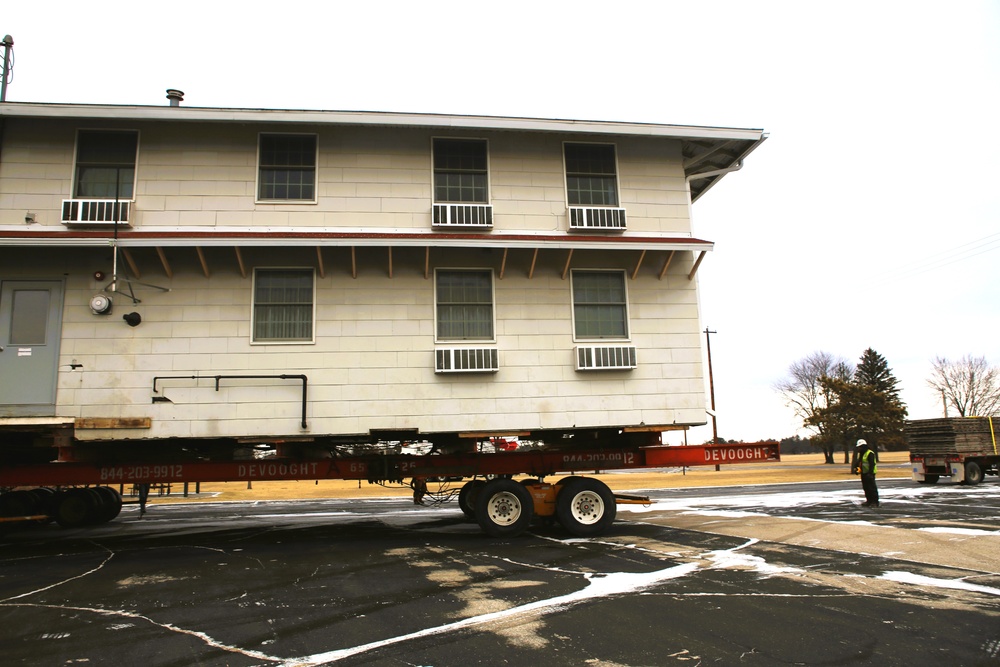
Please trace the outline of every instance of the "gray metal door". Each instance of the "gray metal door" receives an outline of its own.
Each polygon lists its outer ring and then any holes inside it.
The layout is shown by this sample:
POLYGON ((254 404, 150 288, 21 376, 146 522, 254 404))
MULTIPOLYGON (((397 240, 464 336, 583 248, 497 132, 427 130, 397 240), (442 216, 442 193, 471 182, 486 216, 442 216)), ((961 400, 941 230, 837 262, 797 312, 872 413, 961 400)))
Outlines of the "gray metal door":
POLYGON ((0 416, 50 416, 55 415, 56 383, 63 302, 63 282, 58 280, 5 280, 0 283, 0 416))

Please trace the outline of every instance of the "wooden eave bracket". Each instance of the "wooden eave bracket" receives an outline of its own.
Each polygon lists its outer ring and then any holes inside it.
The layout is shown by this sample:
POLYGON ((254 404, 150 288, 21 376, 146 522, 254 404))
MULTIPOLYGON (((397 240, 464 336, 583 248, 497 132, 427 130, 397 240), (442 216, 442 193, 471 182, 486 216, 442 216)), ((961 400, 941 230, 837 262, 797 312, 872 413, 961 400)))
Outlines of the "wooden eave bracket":
POLYGON ((132 254, 128 248, 122 248, 122 252, 131 271, 136 278, 141 278, 141 274, 132 254))
POLYGON ((660 270, 658 278, 662 280, 668 269, 675 255, 675 250, 670 250, 660 270))
POLYGON ((640 254, 635 267, 631 275, 631 279, 635 280, 637 276, 647 251, 643 249, 640 254))
POLYGON ((693 267, 688 275, 688 280, 693 280, 700 265, 707 253, 707 251, 701 251, 696 260, 693 267))
POLYGON ((572 257, 573 257, 574 249, 571 248, 568 253, 564 267, 561 274, 561 279, 565 280, 567 276, 570 269, 572 257))
MULTIPOLYGON (((630 272, 631 279, 636 280, 649 253, 649 249, 641 249, 635 263, 630 272)), ((165 274, 169 278, 173 278, 173 270, 162 246, 156 246, 155 249, 165 274)), ((317 271, 320 278, 326 278, 326 261, 322 246, 315 246, 316 252, 317 271)), ((141 278, 141 272, 133 254, 129 249, 122 248, 123 255, 133 275, 141 278)), ((201 246, 194 246, 204 277, 209 278, 211 274, 205 251, 201 246)), ((240 274, 245 279, 248 275, 249 271, 240 246, 233 246, 240 274)), ((661 281, 666 275, 678 251, 669 250, 658 272, 658 277, 661 281)), ((498 279, 504 280, 510 253, 510 247, 503 247, 498 270, 498 279)), ((531 259, 527 272, 527 279, 533 279, 537 266, 541 248, 536 247, 532 249, 531 259)), ((575 249, 569 247, 560 275, 563 280, 567 279, 571 267, 575 249)), ((423 274, 425 279, 429 279, 432 273, 431 258, 431 246, 425 246, 423 274)), ((358 274, 356 246, 350 246, 350 273, 352 278, 356 279, 358 274)), ((687 280, 693 280, 708 251, 699 251, 687 280)), ((387 246, 387 272, 389 279, 394 277, 394 268, 393 246, 387 246)))
POLYGON ((322 247, 317 245, 316 249, 318 268, 320 278, 325 278, 325 268, 324 261, 322 253, 322 247))
POLYGON ((234 246, 234 249, 238 264, 241 275, 241 277, 246 278, 247 276, 247 272, 244 260, 242 256, 241 250, 239 246, 234 246))
POLYGON ((168 278, 172 278, 173 274, 172 269, 165 255, 163 248, 157 245, 156 250, 157 254, 160 260, 165 273, 168 278))
POLYGON ((539 250, 539 248, 535 248, 533 254, 529 269, 527 276, 529 280, 533 278, 533 276, 536 266, 539 250))
POLYGON ((203 250, 201 246, 196 246, 195 249, 197 253, 202 269, 203 273, 206 278, 210 278, 210 273, 206 258, 203 250))

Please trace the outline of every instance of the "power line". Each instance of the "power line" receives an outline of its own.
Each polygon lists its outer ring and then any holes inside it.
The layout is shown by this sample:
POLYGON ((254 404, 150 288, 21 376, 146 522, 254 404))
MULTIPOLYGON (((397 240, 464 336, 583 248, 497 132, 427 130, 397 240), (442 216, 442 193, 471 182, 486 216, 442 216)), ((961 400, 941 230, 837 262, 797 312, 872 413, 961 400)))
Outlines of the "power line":
POLYGON ((883 274, 874 277, 878 280, 889 282, 913 277, 921 274, 940 269, 994 250, 1000 249, 1000 232, 998 232, 932 255, 916 261, 895 268, 883 274))

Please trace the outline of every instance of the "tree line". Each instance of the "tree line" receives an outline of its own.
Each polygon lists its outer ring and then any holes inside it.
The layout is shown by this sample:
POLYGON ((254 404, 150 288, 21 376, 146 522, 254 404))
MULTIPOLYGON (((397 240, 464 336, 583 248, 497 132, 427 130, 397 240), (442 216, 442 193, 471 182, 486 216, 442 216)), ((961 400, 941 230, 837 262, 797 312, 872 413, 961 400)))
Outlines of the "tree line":
MULTIPOLYGON (((845 463, 849 462, 855 441, 863 437, 872 446, 882 450, 906 450, 902 427, 909 412, 899 396, 899 384, 884 357, 869 347, 864 351, 857 365, 827 352, 815 352, 789 365, 787 377, 776 383, 775 387, 812 435, 808 438, 782 439, 782 451, 799 450, 804 446, 822 450, 826 463, 833 463, 836 450, 843 449, 845 463)), ((984 357, 967 356, 954 363, 940 356, 933 361, 928 386, 940 395, 944 416, 984 416, 996 414, 1000 408, 1000 370, 990 365, 984 357)))

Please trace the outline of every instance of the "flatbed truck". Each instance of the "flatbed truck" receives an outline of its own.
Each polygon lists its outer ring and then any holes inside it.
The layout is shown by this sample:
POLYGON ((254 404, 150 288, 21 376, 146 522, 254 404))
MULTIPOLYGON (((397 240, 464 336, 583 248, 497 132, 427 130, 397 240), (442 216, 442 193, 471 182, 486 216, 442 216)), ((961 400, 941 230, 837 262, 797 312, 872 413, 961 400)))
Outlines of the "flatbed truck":
POLYGON ((965 417, 916 420, 907 421, 904 425, 904 433, 909 451, 913 480, 919 483, 935 484, 942 478, 949 478, 952 482, 973 485, 980 484, 986 475, 1000 475, 1000 452, 997 441, 997 429, 1000 425, 991 417, 965 417))

